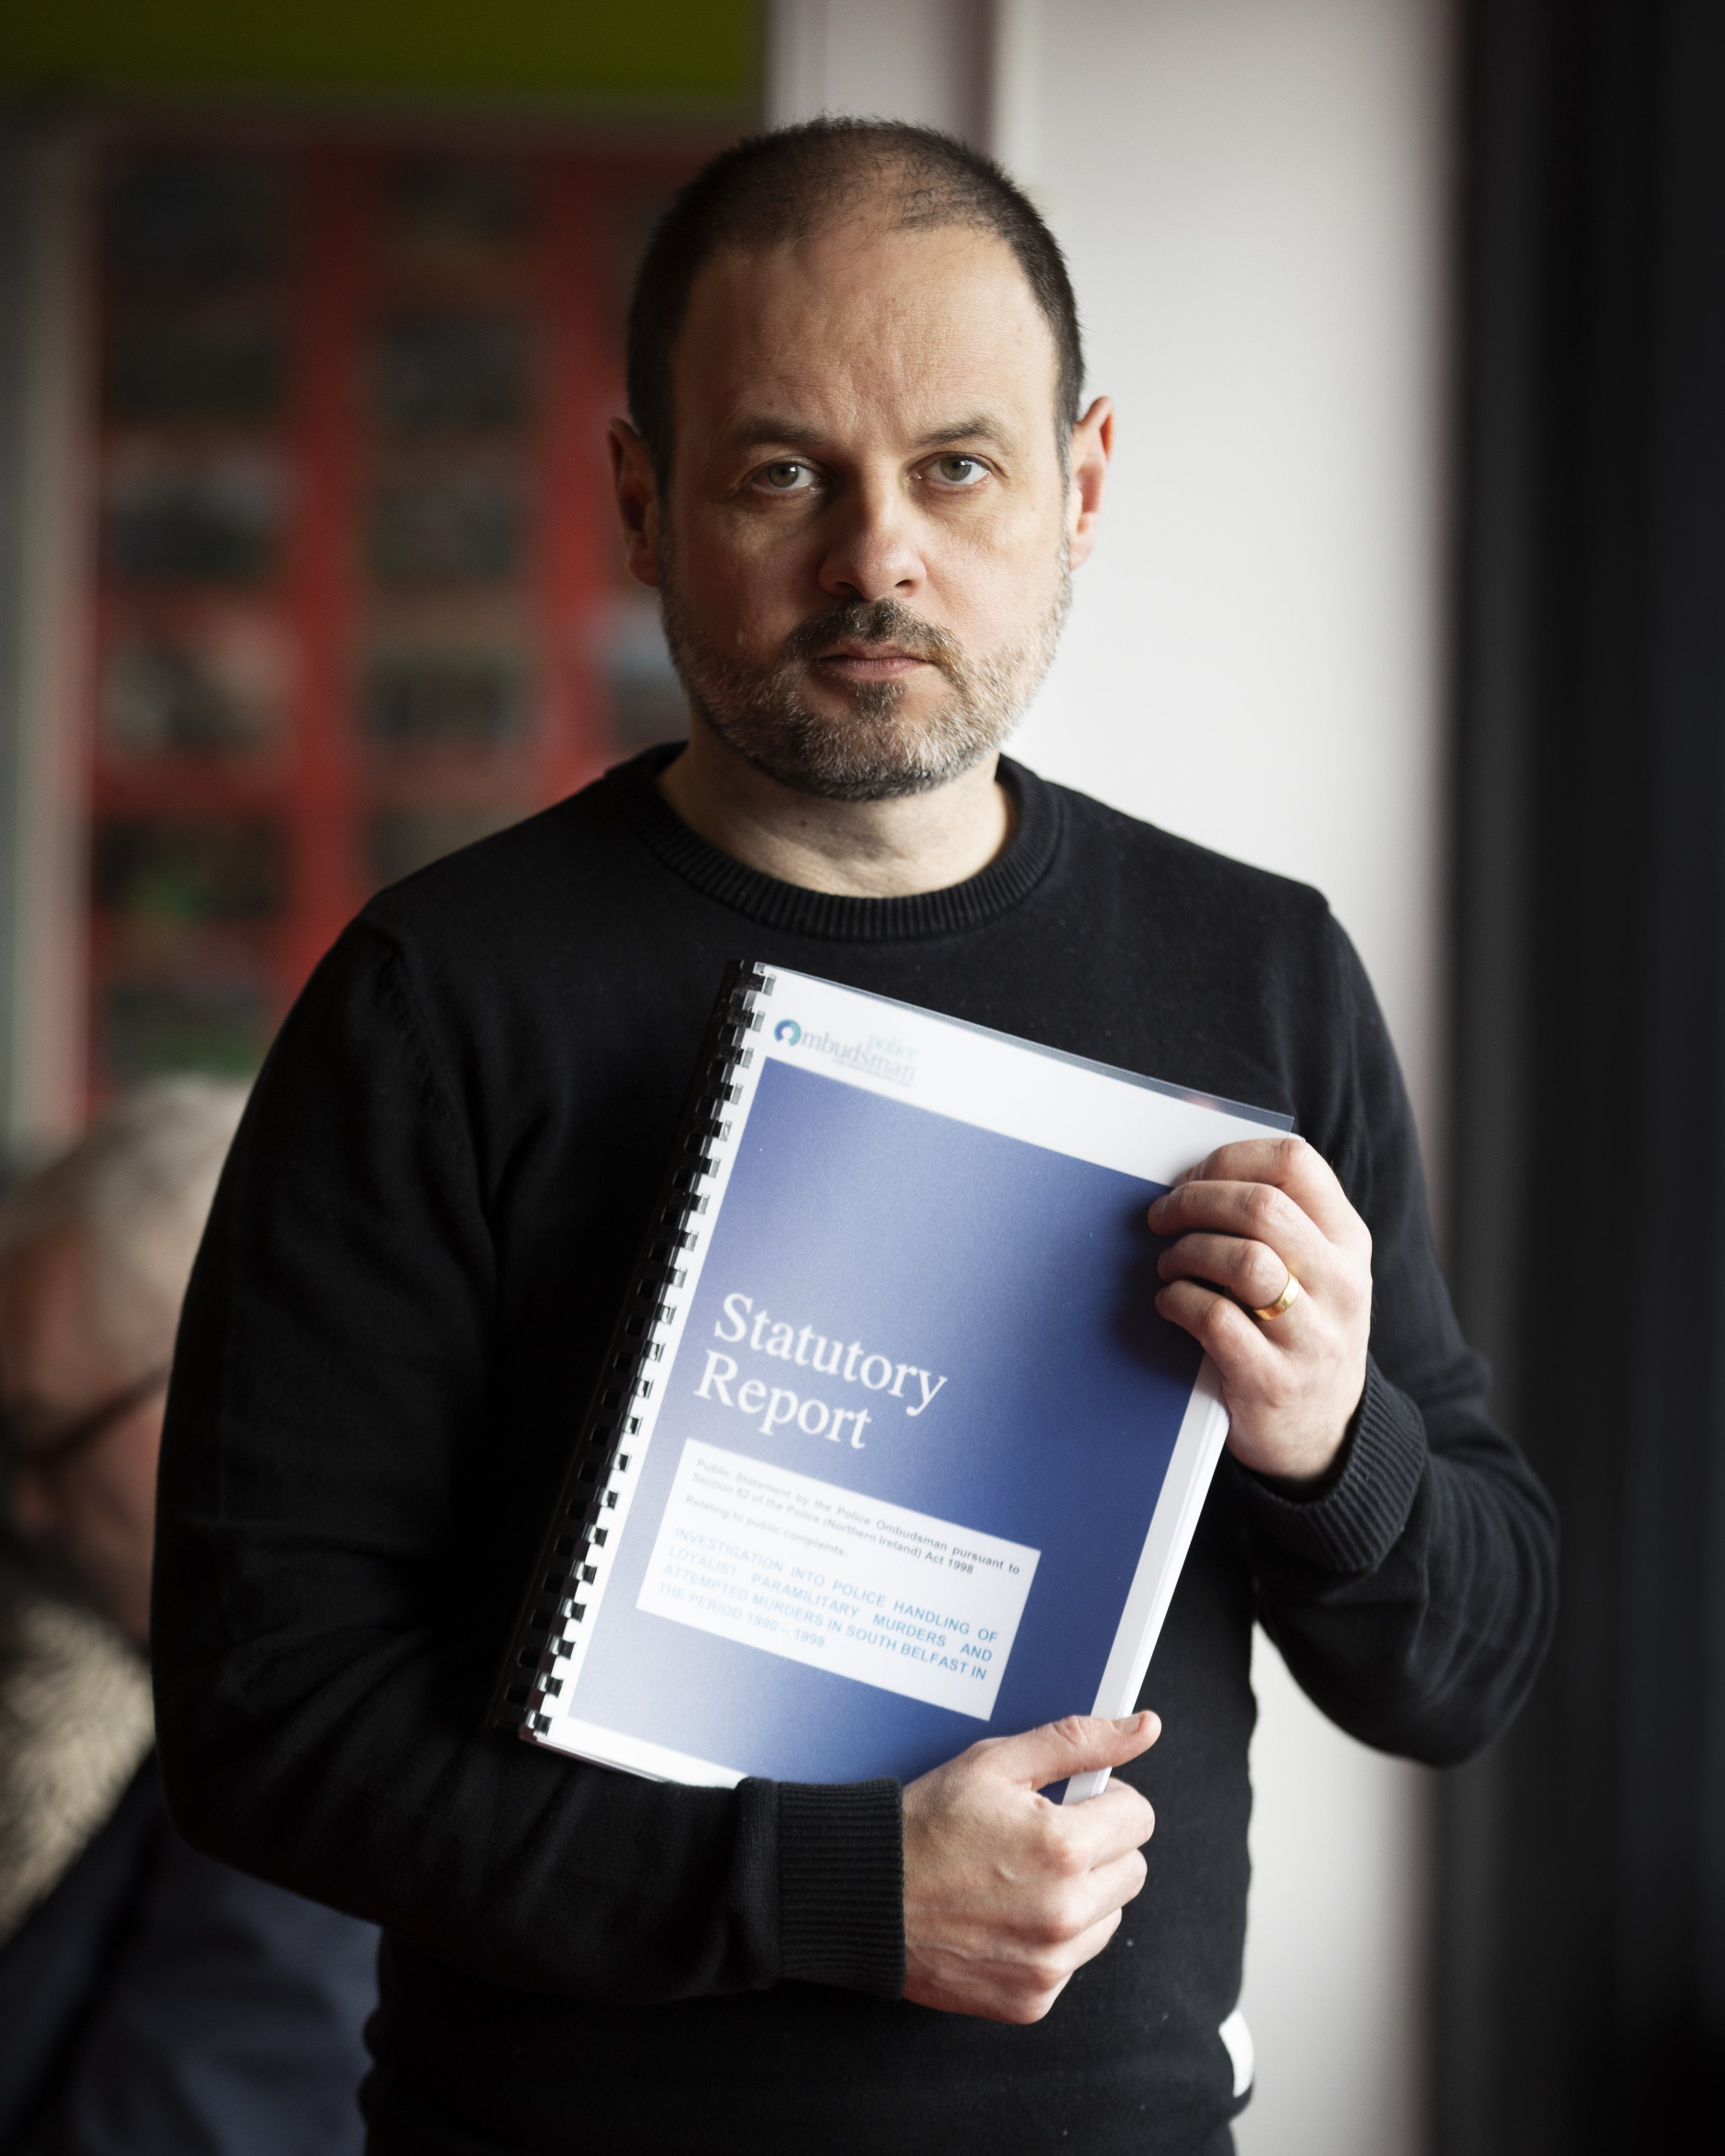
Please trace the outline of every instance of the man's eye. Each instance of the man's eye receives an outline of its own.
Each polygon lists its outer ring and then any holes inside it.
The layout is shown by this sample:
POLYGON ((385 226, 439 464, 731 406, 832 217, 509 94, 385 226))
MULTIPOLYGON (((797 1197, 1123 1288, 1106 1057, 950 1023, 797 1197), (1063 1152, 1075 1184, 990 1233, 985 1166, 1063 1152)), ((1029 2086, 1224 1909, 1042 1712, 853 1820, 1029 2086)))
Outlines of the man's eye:
POLYGON ((938 478, 945 484, 958 486, 972 486, 987 475, 987 468, 978 459, 956 454, 944 456, 937 460, 934 469, 938 478))
POLYGON ((814 475, 809 467, 799 462, 787 460, 768 465, 758 475, 759 481, 770 490, 783 493, 806 490, 814 484, 814 475))

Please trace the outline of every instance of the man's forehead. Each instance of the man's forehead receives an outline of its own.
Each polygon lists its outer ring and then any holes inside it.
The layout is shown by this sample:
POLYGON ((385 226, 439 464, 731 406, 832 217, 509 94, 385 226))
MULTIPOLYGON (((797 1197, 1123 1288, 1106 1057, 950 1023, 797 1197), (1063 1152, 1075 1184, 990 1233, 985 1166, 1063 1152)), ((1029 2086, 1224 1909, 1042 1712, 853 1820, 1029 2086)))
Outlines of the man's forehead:
POLYGON ((893 447, 918 454, 957 444, 1016 446, 1045 400, 1036 400, 1034 413, 1011 397, 966 398, 923 376, 891 376, 861 385, 837 369, 832 373, 754 384, 730 397, 707 401, 701 432, 721 450, 744 453, 789 445, 809 453, 839 452, 863 435, 891 443, 893 447))
POLYGON ((1012 250, 994 234, 960 226, 903 232, 850 225, 813 239, 721 254, 705 267, 693 290, 677 352, 678 403, 700 415, 702 433, 742 440, 768 438, 773 421, 839 429, 887 419, 911 436, 952 430, 959 418, 988 414, 998 426, 1047 401, 1058 367, 1054 339, 1012 250))

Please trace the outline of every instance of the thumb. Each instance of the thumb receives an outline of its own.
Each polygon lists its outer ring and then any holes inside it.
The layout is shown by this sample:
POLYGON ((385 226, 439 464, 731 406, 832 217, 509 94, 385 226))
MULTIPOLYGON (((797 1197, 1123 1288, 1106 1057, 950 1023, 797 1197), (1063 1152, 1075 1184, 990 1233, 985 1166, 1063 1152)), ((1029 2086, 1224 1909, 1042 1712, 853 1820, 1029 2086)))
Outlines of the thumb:
POLYGON ((1035 1789, 1085 1772, 1117 1767, 1138 1756, 1153 1743, 1161 1732, 1160 1718, 1153 1712, 1147 1711, 1117 1720, 1096 1716, 1070 1716, 1000 1742, 994 1764, 1009 1778, 1035 1789))

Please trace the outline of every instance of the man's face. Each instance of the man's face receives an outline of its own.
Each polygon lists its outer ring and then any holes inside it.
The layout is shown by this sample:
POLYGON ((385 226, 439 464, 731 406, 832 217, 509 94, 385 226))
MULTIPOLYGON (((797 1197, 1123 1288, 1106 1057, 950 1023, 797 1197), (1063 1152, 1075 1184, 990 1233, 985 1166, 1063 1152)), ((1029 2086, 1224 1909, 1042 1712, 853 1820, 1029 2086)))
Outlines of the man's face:
POLYGON ((55 1544, 126 1628, 141 1640, 147 1636, 157 1471, 164 1396, 159 1386, 117 1414, 100 1414, 126 1397, 141 1373, 105 1346, 96 1323, 90 1254, 83 1232, 70 1229, 46 1235, 13 1252, 0 1271, 0 1394, 10 1425, 8 1496, 13 1522, 23 1535, 55 1544), (54 1441, 95 1419, 91 1437, 56 1455, 54 1441))
POLYGON ((1051 334, 1009 248, 995 236, 955 228, 911 234, 854 225, 814 240, 715 259, 696 280, 675 357, 676 434, 669 502, 658 509, 655 563, 673 654, 696 707, 724 739, 762 771, 800 791, 845 800, 881 798, 943 784, 998 747, 1025 706, 1050 660, 1069 596, 1069 492, 1055 429, 1056 355, 1051 334))

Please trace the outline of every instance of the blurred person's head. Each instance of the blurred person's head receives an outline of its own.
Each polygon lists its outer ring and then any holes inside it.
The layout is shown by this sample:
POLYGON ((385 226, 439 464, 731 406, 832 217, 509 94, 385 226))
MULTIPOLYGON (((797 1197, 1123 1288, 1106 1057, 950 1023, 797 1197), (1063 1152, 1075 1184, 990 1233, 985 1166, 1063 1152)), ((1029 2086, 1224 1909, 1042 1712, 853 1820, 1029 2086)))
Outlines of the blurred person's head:
POLYGON ((979 764, 1008 737, 1050 664, 1070 599, 1070 571, 1089 550, 1111 423, 1106 400, 1081 415, 1082 356, 1076 309, 1060 249, 1032 204, 993 162, 947 136, 898 123, 825 119, 742 143, 711 162, 680 193, 647 249, 629 316, 629 425, 614 423, 612 439, 633 574, 661 591, 667 635, 696 724, 766 775, 804 794, 860 802, 927 792, 979 764))
POLYGON ((218 1178, 245 1097, 239 1086, 189 1078, 155 1081, 116 1101, 71 1149, 17 1183, 0 1201, 0 1404, 5 1413, 5 1495, 13 1526, 27 1539, 50 1545, 129 1632, 146 1638, 157 1469, 167 1378, 180 1308, 218 1178))

